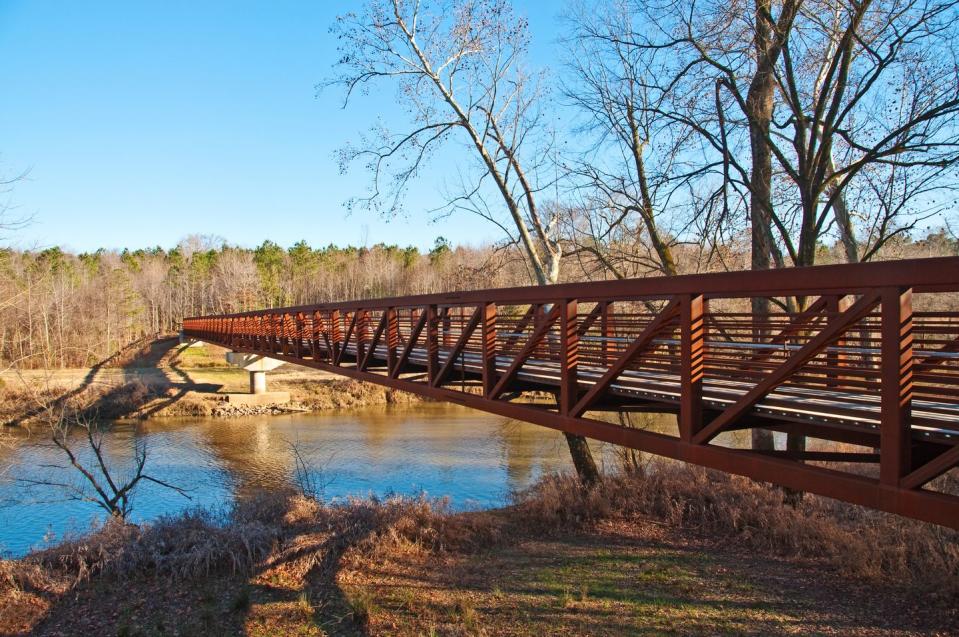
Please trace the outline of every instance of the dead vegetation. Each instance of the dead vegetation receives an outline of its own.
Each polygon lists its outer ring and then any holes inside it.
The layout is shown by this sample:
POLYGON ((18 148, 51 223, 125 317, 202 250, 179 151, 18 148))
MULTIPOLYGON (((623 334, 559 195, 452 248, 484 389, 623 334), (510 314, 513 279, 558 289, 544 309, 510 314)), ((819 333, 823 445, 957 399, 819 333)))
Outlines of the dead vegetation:
MULTIPOLYGON (((706 547, 703 558, 732 549, 790 564, 812 566, 820 576, 895 590, 897 595, 922 597, 930 608, 941 608, 944 620, 952 621, 959 593, 959 533, 810 496, 796 508, 783 504, 781 492, 747 480, 677 463, 657 462, 629 475, 609 476, 589 492, 579 489, 574 476, 549 476, 516 497, 513 505, 500 510, 463 513, 451 512, 446 501, 419 498, 357 499, 331 506, 295 493, 260 494, 241 501, 229 512, 194 511, 141 526, 112 521, 85 536, 70 538, 58 545, 0 565, 0 630, 10 630, 13 624, 35 627, 43 617, 61 618, 59 606, 72 604, 70 590, 85 591, 86 597, 114 587, 169 582, 178 587, 201 581, 228 581, 247 602, 228 605, 226 612, 251 614, 279 591, 298 591, 298 601, 284 600, 292 609, 312 604, 314 619, 332 614, 354 626, 365 626, 378 617, 377 587, 339 590, 343 572, 379 574, 387 563, 412 559, 427 570, 419 572, 425 583, 450 560, 478 560, 530 542, 545 542, 552 538, 587 538, 609 524, 624 528, 665 527, 695 538, 706 547), (270 589, 251 601, 242 582, 270 589)), ((417 605, 409 602, 409 612, 416 613, 417 605)), ((468 606, 468 596, 456 598, 468 606)))

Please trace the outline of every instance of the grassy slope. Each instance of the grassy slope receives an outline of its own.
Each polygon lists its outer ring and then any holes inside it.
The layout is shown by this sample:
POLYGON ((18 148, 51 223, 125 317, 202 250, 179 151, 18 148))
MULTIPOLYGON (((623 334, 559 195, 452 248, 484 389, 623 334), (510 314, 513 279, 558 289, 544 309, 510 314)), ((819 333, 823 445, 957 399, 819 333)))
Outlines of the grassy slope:
POLYGON ((798 561, 758 556, 709 544, 700 538, 649 524, 603 524, 592 532, 542 540, 528 539, 492 552, 437 557, 413 549, 380 561, 358 560, 338 573, 338 586, 304 577, 304 563, 289 562, 247 578, 227 576, 203 578, 183 585, 147 578, 124 582, 106 582, 82 587, 79 597, 60 600, 38 634, 165 635, 431 635, 620 635, 695 634, 699 635, 784 634, 884 635, 949 634, 949 625, 940 618, 917 615, 912 596, 888 587, 866 587, 798 561))

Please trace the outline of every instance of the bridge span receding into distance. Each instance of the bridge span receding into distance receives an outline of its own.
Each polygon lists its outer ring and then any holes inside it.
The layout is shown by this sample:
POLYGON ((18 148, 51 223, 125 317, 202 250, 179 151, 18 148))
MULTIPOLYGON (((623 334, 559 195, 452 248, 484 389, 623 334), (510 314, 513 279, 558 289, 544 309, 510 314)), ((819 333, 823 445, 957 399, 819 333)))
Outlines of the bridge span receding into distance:
POLYGON ((959 498, 941 477, 959 467, 959 257, 939 258, 496 289, 318 304, 183 319, 183 335, 246 353, 258 354, 711 468, 959 529, 959 498), (720 434, 745 428, 807 436, 809 448, 762 451, 731 447, 720 434), (609 412, 657 412, 677 414, 675 433, 657 433, 612 422, 609 412), (755 314, 751 309, 755 298, 767 299, 771 311, 755 314))

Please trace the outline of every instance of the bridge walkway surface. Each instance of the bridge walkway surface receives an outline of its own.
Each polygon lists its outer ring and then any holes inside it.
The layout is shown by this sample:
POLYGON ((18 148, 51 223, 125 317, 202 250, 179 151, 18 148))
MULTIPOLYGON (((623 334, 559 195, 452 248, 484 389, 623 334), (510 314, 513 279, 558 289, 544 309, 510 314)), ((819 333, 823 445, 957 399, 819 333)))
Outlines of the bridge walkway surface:
POLYGON ((959 529, 959 499, 943 476, 959 466, 959 258, 944 258, 499 289, 333 303, 183 319, 183 331, 188 337, 376 383, 580 435, 959 529), (763 451, 736 447, 725 431, 763 429, 807 438, 810 444, 763 451), (620 425, 615 412, 662 412, 678 416, 675 433, 658 433, 620 425), (753 312, 758 298, 769 311, 753 312))

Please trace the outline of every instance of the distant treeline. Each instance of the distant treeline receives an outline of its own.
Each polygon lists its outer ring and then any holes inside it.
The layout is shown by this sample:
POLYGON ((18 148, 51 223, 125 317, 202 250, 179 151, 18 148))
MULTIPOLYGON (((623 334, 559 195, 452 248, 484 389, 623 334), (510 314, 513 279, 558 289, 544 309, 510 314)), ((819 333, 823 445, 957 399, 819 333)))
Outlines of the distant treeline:
POLYGON ((358 298, 428 293, 437 291, 525 284, 529 280, 522 262, 491 248, 452 247, 440 237, 433 248, 425 253, 415 248, 386 245, 313 248, 302 241, 286 249, 268 240, 255 249, 236 247, 205 237, 190 237, 172 249, 126 250, 73 254, 56 247, 38 251, 0 250, 0 370, 14 364, 26 367, 85 366, 104 359, 140 336, 175 331, 184 316, 358 298))
MULTIPOLYGON (((380 244, 369 247, 312 247, 302 241, 286 249, 268 240, 255 249, 231 246, 219 240, 193 236, 172 249, 126 250, 73 254, 56 247, 38 251, 0 249, 0 370, 15 364, 24 367, 86 366, 104 359, 139 337, 175 331, 184 316, 331 301, 530 284, 532 279, 521 254, 512 249, 453 247, 440 237, 430 251, 380 244)), ((680 272, 748 268, 748 250, 709 250, 701 246, 680 252, 680 272)), ((944 232, 935 232, 920 240, 905 238, 891 243, 880 256, 886 259, 959 254, 959 242, 944 232)), ((562 280, 586 280, 609 277, 608 270, 593 262, 589 253, 579 253, 565 262, 562 280)), ((822 246, 817 262, 824 263, 842 261, 842 248, 822 246)), ((631 250, 645 250, 640 244, 620 247, 625 260, 631 250)))

